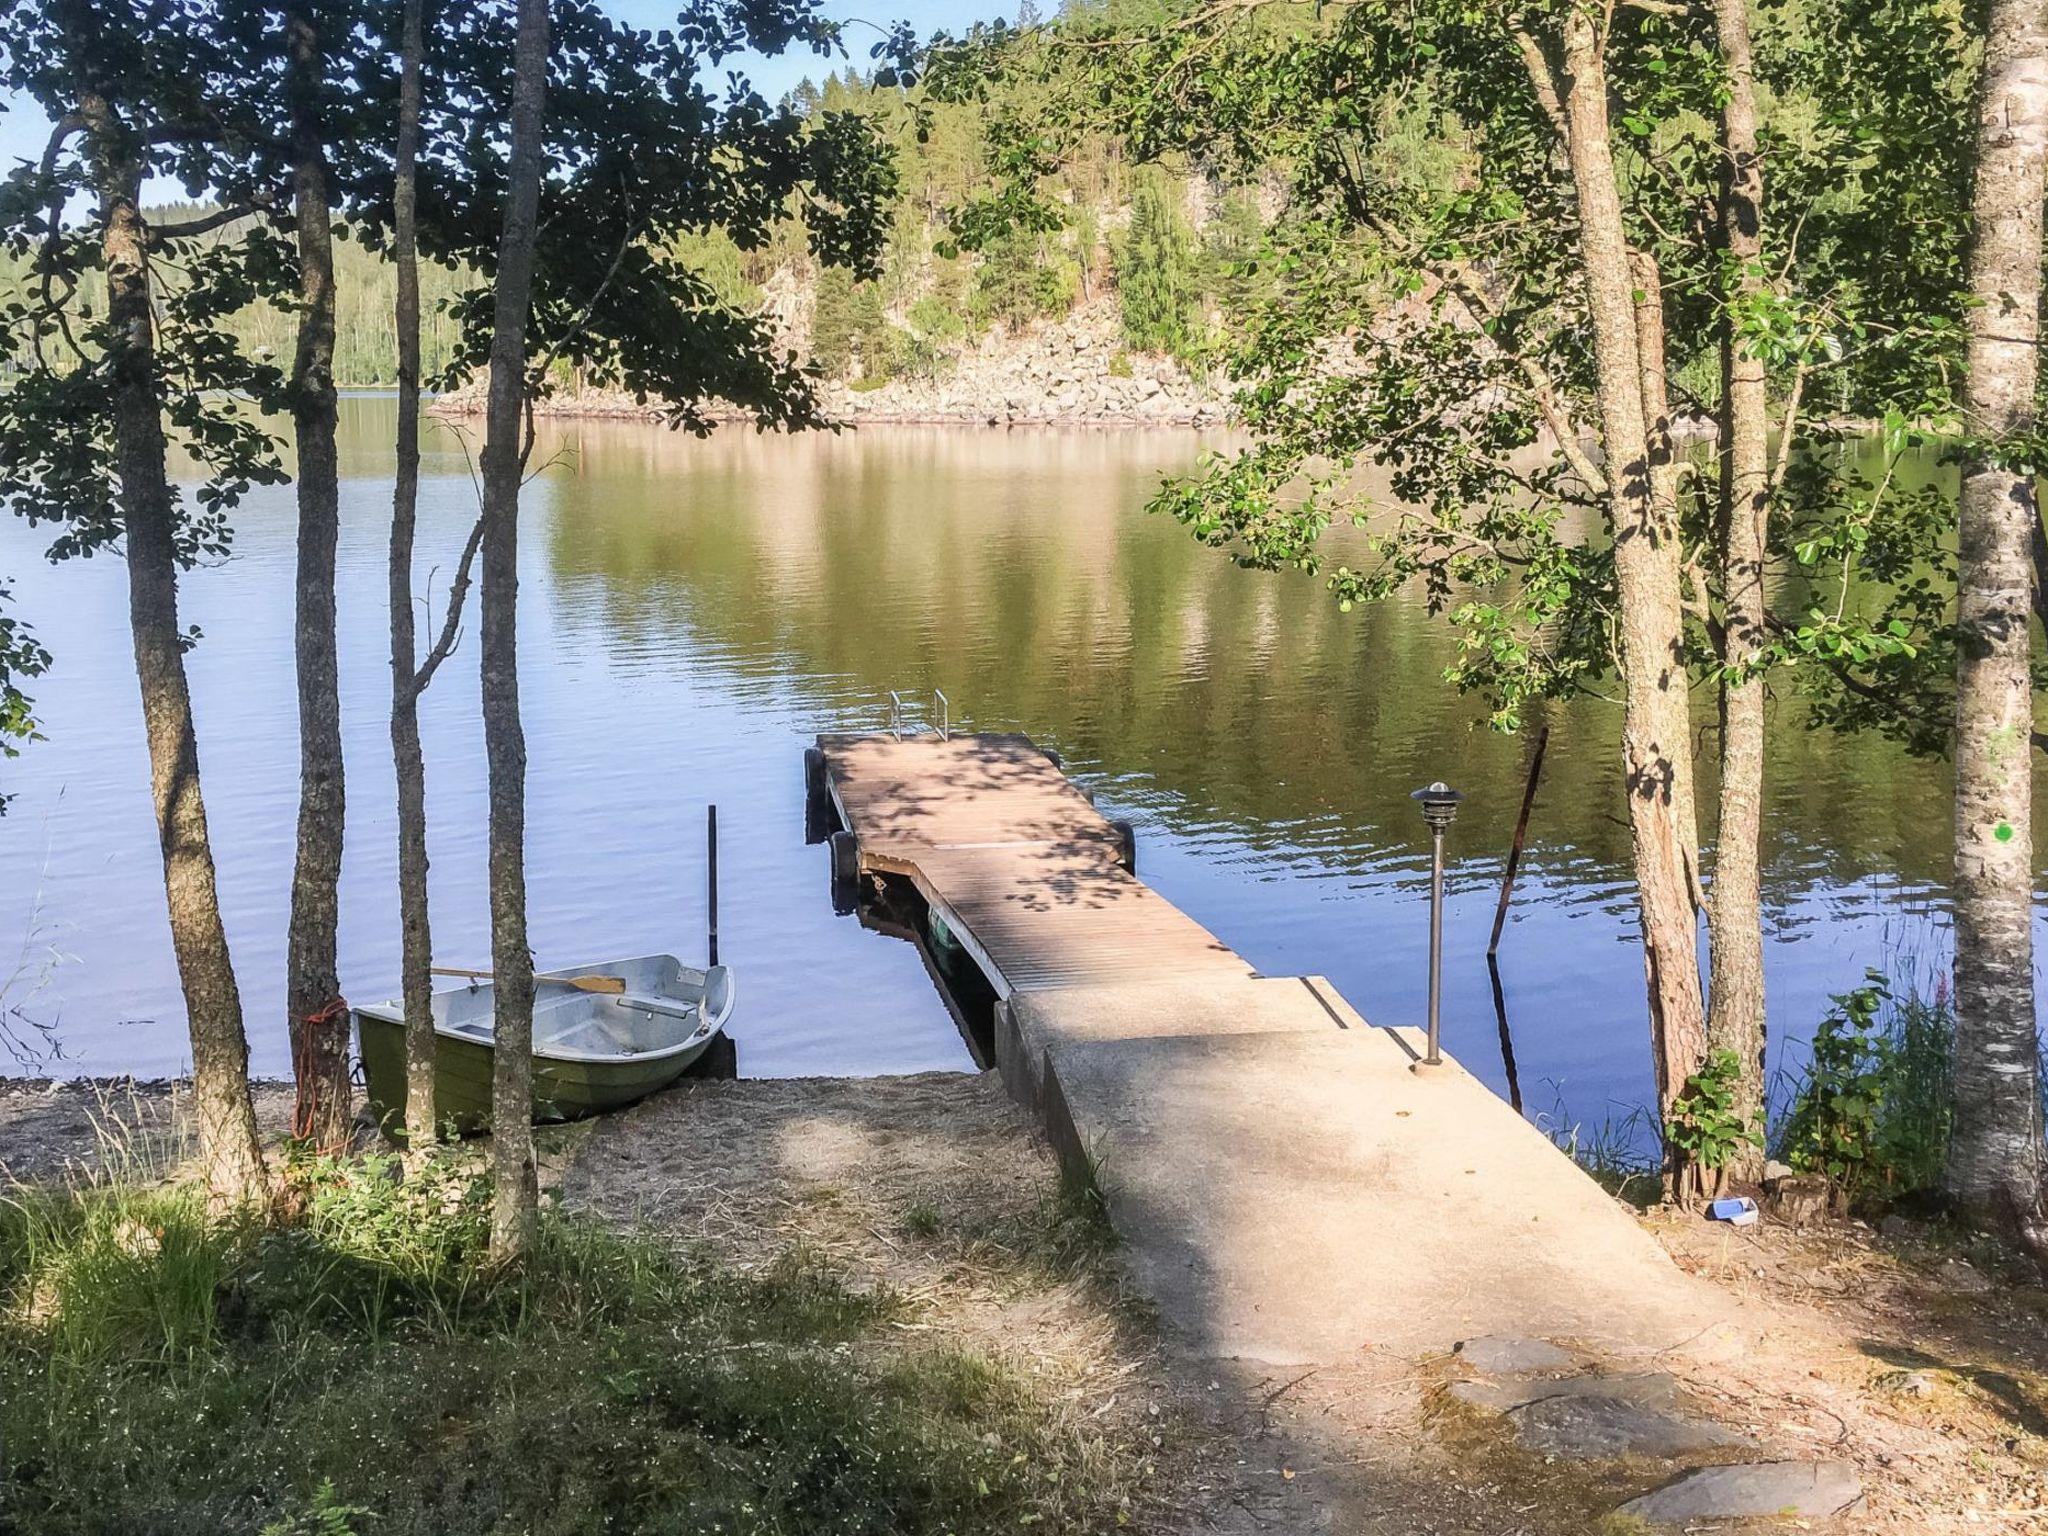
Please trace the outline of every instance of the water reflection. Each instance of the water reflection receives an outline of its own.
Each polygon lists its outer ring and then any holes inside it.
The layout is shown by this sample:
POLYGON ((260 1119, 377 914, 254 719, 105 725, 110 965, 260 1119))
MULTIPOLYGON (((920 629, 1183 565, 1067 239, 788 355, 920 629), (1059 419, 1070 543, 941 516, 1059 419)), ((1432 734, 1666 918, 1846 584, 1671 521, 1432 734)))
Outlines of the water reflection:
MULTIPOLYGON (((723 948, 749 989, 739 1023, 744 1071, 838 1073, 967 1064, 916 954, 829 913, 822 853, 803 844, 800 749, 814 731, 877 724, 885 691, 943 689, 973 725, 1032 731, 1139 828, 1146 877, 1267 972, 1327 974, 1369 1017, 1411 1021, 1423 1011, 1427 842, 1407 791, 1440 776, 1469 794, 1451 841, 1446 1046, 1504 1086, 1485 940, 1523 783, 1527 746, 1489 733, 1438 677, 1451 652, 1444 630, 1409 603, 1338 614, 1311 578, 1243 572, 1140 509, 1160 473, 1186 466, 1217 440, 1190 433, 893 428, 790 440, 724 432, 705 442, 628 422, 553 427, 540 451, 562 457, 530 494, 523 571, 535 942, 544 961, 702 944, 702 806, 718 801, 725 835, 723 948)), ((36 903, 70 954, 48 994, 82 1070, 172 1071, 183 1058, 116 567, 41 567, 28 529, 0 527, 0 565, 59 660, 41 690, 50 739, 6 772, 21 798, 0 827, 0 937, 23 930, 36 903)), ((1612 704, 1589 698, 1551 708, 1547 764, 1501 955, 1501 989, 1533 1107, 1557 1084, 1582 1113, 1647 1095, 1639 951, 1634 947, 1612 704)), ((1939 952, 1938 886, 1948 859, 1946 774, 1878 742, 1807 730, 1796 699, 1773 705, 1766 879, 1774 1031, 1800 1030, 1889 946, 1939 952)), ((260 1068, 283 1071, 282 940, 296 774, 289 643, 292 515, 288 491, 245 508, 236 559, 191 580, 188 614, 207 634, 192 663, 223 885, 260 1068)), ((341 608, 351 813, 343 929, 345 989, 371 999, 394 987, 389 764, 385 761, 382 560, 389 491, 389 402, 348 402, 341 608)), ((440 959, 460 965, 485 952, 482 767, 472 652, 464 651, 426 700, 440 959)), ((427 461, 420 549, 450 562, 475 508, 464 455, 444 434, 427 461)))

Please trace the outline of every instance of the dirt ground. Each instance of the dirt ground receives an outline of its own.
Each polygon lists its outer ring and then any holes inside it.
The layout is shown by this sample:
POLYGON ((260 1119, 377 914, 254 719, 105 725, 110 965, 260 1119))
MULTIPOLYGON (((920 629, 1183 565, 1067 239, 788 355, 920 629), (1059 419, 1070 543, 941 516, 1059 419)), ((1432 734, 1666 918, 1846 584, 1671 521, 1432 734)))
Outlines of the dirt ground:
MULTIPOLYGON (((1367 1536, 1573 1536, 1645 1529, 1605 1513, 1670 1475, 1670 1466, 1629 1460, 1591 1464, 1552 1460, 1517 1447, 1498 1420, 1449 1399, 1454 1360, 1375 1357, 1307 1372, 1190 1359, 1124 1281, 1116 1249, 994 1076, 929 1075, 891 1079, 695 1082, 606 1120, 552 1130, 543 1137, 544 1185, 566 1205, 638 1225, 742 1265, 767 1265, 794 1249, 861 1284, 890 1287, 907 1302, 901 1327, 1000 1357, 1038 1383, 1077 1429, 1143 1462, 1136 1527, 1160 1533, 1341 1532, 1367 1536)), ((1692 1410, 1746 1437, 1726 1459, 1848 1459, 1862 1474, 1864 1503, 1834 1520, 1793 1527, 1902 1535, 1962 1531, 2048 1531, 2048 1293, 1997 1253, 1908 1222, 1735 1229, 1671 1215, 1644 1219, 1680 1266, 1724 1290, 1740 1307, 1740 1333, 1642 1365, 1677 1374, 1692 1410)), ((174 1095, 167 1085, 94 1089, 0 1082, 0 1169, 18 1179, 52 1178, 96 1163, 104 1144, 147 1167, 167 1168, 179 1145, 174 1095)), ((274 1133, 289 1111, 289 1090, 272 1084, 259 1092, 259 1118, 274 1133)))
MULTIPOLYGON (((56 1082, 0 1076, 0 1190, 9 1182, 32 1182, 106 1172, 161 1177, 173 1171, 188 1152, 190 1135, 189 1102, 183 1082, 114 1079, 56 1082)), ((258 1124, 269 1139, 280 1139, 289 1125, 294 1093, 289 1083, 262 1082, 253 1086, 258 1124)))

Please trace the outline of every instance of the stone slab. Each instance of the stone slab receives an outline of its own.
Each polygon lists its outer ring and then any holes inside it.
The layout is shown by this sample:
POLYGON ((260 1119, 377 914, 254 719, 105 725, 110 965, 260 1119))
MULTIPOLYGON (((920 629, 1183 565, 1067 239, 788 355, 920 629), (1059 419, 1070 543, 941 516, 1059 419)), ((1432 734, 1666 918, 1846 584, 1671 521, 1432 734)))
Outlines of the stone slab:
POLYGON ((1521 1406, 1508 1415, 1518 1439, 1530 1449, 1543 1454, 1590 1460, 1634 1456, 1670 1458, 1744 1443, 1741 1437, 1719 1425, 1643 1406, 1624 1397, 1592 1393, 1552 1395, 1521 1406))
POLYGON ((1566 1369, 1573 1364, 1573 1357, 1566 1351, 1547 1341, 1486 1335, 1459 1341, 1455 1350, 1460 1361, 1475 1370, 1487 1375, 1513 1375, 1566 1369))
POLYGON ((1861 1497, 1861 1481, 1852 1464, 1840 1461, 1731 1464, 1697 1469, 1621 1506, 1621 1513, 1652 1523, 1781 1516, 1820 1518, 1840 1512, 1861 1497))
POLYGON ((1624 1401, 1645 1409, 1676 1410, 1682 1403, 1676 1378, 1665 1371, 1614 1375, 1595 1373, 1566 1377, 1541 1377, 1463 1381, 1452 1384, 1449 1394, 1456 1400, 1492 1412, 1509 1413, 1534 1403, 1557 1398, 1600 1396, 1624 1401))

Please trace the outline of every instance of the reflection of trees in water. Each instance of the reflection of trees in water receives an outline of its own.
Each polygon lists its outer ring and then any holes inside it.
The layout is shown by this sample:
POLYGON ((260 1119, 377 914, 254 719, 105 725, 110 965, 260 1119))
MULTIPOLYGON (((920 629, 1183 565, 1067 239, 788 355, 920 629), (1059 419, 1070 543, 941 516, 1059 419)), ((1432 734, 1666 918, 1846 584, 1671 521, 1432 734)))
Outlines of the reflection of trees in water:
MULTIPOLYGON (((824 710, 896 689, 942 688, 978 724, 1044 733, 1078 761, 1156 786, 1169 822, 1221 826, 1254 847, 1341 863, 1366 861, 1372 848, 1420 858, 1408 789, 1442 776, 1474 793, 1457 835, 1464 850, 1505 851, 1522 781, 1526 746, 1483 729, 1478 710, 1439 681, 1452 643, 1415 599, 1338 613, 1312 577, 1242 572, 1168 521, 1138 514, 1162 472, 1191 464, 1205 444, 1196 434, 890 428, 794 439, 731 431, 705 443, 631 423, 560 427, 577 463, 556 494, 548 550, 568 626, 593 625, 634 651, 671 647, 680 635, 736 672, 800 689, 824 710)), ((1886 870, 1915 885, 1945 878, 1947 773, 1878 741, 1809 730, 1796 698, 1773 705, 1769 754, 1772 899, 1886 870)), ((1609 882, 1627 870, 1611 704, 1583 698, 1552 707, 1550 758, 1531 836, 1549 870, 1609 882)), ((1711 746, 1711 705, 1702 698, 1701 745, 1711 746)))

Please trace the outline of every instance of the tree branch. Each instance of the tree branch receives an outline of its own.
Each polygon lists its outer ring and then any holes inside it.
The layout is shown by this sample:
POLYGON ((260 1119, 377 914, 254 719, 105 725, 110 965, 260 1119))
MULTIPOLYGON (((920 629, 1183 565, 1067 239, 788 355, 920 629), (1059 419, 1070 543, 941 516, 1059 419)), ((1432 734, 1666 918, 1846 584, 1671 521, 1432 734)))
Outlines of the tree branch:
POLYGON ((410 686, 411 697, 416 700, 426 690, 439 667, 455 651, 460 635, 460 621, 468 589, 472 582, 472 572, 484 532, 484 520, 479 516, 466 541, 449 592, 441 629, 434 643, 415 671, 410 686))
POLYGON ((175 225, 150 226, 150 242, 154 245, 200 236, 272 208, 275 199, 267 192, 247 202, 229 206, 175 225))
MULTIPOLYGON (((1559 447, 1559 451, 1595 497, 1605 496, 1608 486, 1604 475, 1584 451, 1575 425, 1550 376, 1536 359, 1502 345, 1497 334, 1488 334, 1488 339, 1515 364, 1529 384, 1532 400, 1559 447)), ((1498 318, 1498 312, 1480 287, 1461 270, 1445 270, 1441 275, 1444 282, 1461 296, 1475 321, 1498 318)))
POLYGON ((1561 146, 1568 148, 1569 140, 1568 120, 1564 111, 1555 73, 1536 39, 1525 28, 1514 28, 1512 35, 1522 57, 1539 105, 1556 133, 1561 146))

